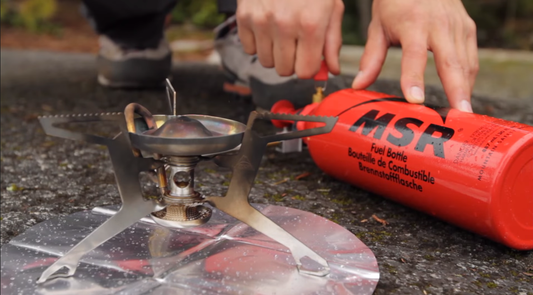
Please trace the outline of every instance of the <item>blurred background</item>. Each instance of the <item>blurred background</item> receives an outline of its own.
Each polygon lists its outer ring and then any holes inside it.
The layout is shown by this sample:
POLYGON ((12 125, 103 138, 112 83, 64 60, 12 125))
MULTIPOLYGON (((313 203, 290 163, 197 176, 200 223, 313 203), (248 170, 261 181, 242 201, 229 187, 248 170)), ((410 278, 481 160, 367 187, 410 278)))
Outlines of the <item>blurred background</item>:
MULTIPOLYGON (((0 0, 2 32, 6 34, 7 40, 2 40, 2 45, 16 45, 15 34, 20 38, 19 44, 23 44, 25 37, 36 34, 49 37, 49 41, 53 42, 66 36, 73 32, 84 33, 87 25, 79 13, 79 0, 0 0)), ((478 44, 480 48, 502 48, 520 50, 533 50, 533 0, 463 0, 465 7, 478 26, 478 44)), ((200 36, 210 37, 211 29, 224 20, 224 16, 217 12, 216 0, 181 0, 173 11, 172 18, 172 24, 175 30, 173 37, 191 37, 191 35, 184 36, 184 31, 194 31, 200 36)), ((346 8, 343 27, 344 43, 351 45, 363 45, 366 39, 366 29, 370 20, 372 0, 344 0, 346 8)), ((87 38, 95 37, 91 34, 86 34, 87 38)), ((46 38, 37 38, 40 43, 46 38)), ((85 50, 80 46, 79 50, 85 50)))
MULTIPOLYGON (((488 95, 504 95, 512 98, 531 99, 533 104, 533 86, 524 88, 524 84, 533 84, 533 44, 533 0, 463 0, 466 9, 477 25, 478 45, 480 49, 480 65, 481 69, 475 91, 488 95), (506 88, 505 92, 500 91, 502 87, 506 88)), ((81 13, 79 0, 1 0, 1 48, 22 49, 39 49, 59 51, 96 53, 98 49, 97 36, 81 13)), ((170 27, 166 33, 177 60, 190 61, 206 61, 217 62, 212 49, 213 28, 224 20, 224 15, 218 14, 216 0, 180 0, 172 14, 170 27)), ((359 58, 366 39, 366 30, 370 20, 372 0, 344 0, 346 9, 343 21, 343 40, 345 45, 341 52, 342 68, 344 73, 353 73, 357 71, 359 58)), ((399 79, 401 49, 396 49, 389 52, 381 78, 399 79)), ((427 84, 440 84, 430 54, 426 76, 427 84)))

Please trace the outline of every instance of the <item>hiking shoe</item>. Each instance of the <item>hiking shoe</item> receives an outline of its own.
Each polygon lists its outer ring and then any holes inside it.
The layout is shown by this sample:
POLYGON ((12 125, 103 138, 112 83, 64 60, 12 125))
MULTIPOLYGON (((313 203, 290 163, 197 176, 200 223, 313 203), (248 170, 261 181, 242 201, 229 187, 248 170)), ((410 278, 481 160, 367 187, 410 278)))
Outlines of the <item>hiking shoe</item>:
POLYGON ((166 40, 162 40, 157 48, 141 49, 143 50, 122 48, 107 37, 102 35, 99 40, 100 50, 97 59, 98 81, 103 86, 115 88, 140 88, 163 87, 166 78, 170 76, 172 61, 172 56, 169 45, 166 40))
MULTIPOLYGON (((284 77, 279 75, 274 68, 266 68, 261 65, 256 55, 249 55, 245 52, 238 36, 235 16, 232 16, 215 29, 215 49, 220 56, 221 62, 227 81, 224 85, 224 90, 244 96, 251 96, 253 103, 261 109, 270 110, 274 103, 280 100, 290 100, 297 109, 312 103, 312 95, 316 92, 316 88, 314 79, 300 79, 295 75, 284 77)), ((324 94, 327 95, 333 92, 350 87, 341 77, 336 77, 330 74, 324 94)))

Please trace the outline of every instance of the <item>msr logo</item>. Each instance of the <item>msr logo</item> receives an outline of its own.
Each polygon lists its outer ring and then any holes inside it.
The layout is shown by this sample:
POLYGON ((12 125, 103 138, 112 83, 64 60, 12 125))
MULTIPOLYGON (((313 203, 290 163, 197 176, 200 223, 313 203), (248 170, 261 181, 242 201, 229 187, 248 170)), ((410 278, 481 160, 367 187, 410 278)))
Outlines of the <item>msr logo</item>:
MULTIPOLYGON (((375 129, 373 137, 379 140, 383 137, 384 133, 388 131, 386 140, 393 145, 398 146, 406 146, 412 143, 415 139, 415 133, 412 129, 423 126, 424 122, 416 118, 405 117, 397 119, 394 123, 392 127, 402 135, 398 137, 393 134, 389 126, 397 114, 390 113, 386 113, 378 117, 379 110, 372 109, 365 114, 352 125, 349 130, 355 132, 362 128, 361 134, 367 136, 375 129)), ((454 130, 445 126, 434 124, 430 124, 421 134, 417 140, 414 148, 416 151, 423 152, 429 144, 433 147, 433 154, 438 157, 445 158, 444 151, 444 143, 454 136, 454 130)))

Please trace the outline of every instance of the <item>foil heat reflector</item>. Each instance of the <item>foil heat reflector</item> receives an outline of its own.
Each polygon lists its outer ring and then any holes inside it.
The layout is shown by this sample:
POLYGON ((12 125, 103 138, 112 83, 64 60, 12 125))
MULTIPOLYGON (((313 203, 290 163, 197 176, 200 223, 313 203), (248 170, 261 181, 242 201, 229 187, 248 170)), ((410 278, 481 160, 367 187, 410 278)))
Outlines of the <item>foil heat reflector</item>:
POLYGON ((91 232, 90 228, 98 228, 112 214, 116 213, 117 207, 96 208, 91 211, 80 212, 61 218, 40 223, 16 238, 2 248, 2 294, 212 294, 357 294, 361 295, 372 294, 379 279, 377 262, 372 252, 348 230, 322 217, 296 209, 267 205, 254 205, 260 212, 297 237, 329 262, 331 270, 329 276, 319 277, 299 273, 289 251, 283 246, 239 221, 215 209, 209 223, 194 228, 178 229, 165 228, 155 223, 149 218, 144 218, 88 254, 82 259, 75 276, 67 278, 58 278, 39 285, 35 283, 36 278, 61 255, 91 232))

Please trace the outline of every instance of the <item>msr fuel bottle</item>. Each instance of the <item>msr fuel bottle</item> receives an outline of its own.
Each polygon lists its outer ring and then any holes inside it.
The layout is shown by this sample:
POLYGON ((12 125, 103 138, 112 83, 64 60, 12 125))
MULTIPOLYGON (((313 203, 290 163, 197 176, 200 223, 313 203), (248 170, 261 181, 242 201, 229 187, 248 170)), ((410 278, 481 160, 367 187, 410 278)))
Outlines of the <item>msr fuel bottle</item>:
MULTIPOLYGON (((409 103, 402 98, 365 90, 346 89, 331 94, 319 103, 314 103, 296 111, 288 101, 280 101, 272 107, 272 113, 298 113, 304 115, 335 116, 339 118, 333 130, 326 134, 305 138, 311 156, 318 167, 331 176, 426 213, 515 249, 524 250, 533 249, 533 126, 446 108, 435 108, 409 103)), ((294 127, 299 130, 317 127, 317 122, 296 122, 294 127)), ((295 122, 273 121, 276 127, 287 127, 295 122)))

